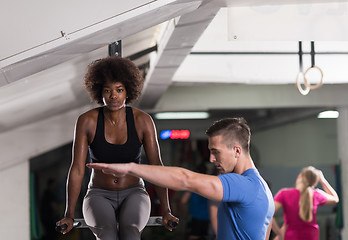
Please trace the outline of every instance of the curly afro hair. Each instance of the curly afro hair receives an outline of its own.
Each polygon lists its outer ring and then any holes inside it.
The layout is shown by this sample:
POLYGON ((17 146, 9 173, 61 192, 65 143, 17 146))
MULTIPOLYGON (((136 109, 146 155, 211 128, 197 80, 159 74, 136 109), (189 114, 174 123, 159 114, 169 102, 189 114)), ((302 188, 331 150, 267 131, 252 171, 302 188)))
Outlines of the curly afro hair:
POLYGON ((86 74, 84 78, 84 82, 86 90, 89 94, 91 101, 95 102, 103 106, 102 89, 104 85, 107 81, 114 82, 121 82, 125 86, 127 94, 126 104, 131 103, 135 100, 140 96, 143 85, 143 79, 141 73, 138 68, 131 60, 117 56, 113 56, 97 60, 88 65, 86 74))

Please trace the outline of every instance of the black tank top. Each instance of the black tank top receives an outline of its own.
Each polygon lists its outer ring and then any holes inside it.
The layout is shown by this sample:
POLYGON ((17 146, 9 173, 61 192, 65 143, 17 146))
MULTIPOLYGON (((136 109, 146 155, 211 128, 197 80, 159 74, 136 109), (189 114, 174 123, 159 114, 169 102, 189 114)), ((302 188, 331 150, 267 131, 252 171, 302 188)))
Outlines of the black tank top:
POLYGON ((127 140, 125 144, 112 144, 106 141, 105 136, 105 124, 104 119, 103 108, 102 106, 99 110, 96 131, 95 136, 92 142, 89 146, 89 150, 90 158, 92 163, 127 163, 132 162, 141 163, 141 149, 142 145, 140 142, 136 131, 133 113, 133 111, 131 107, 126 106, 127 137, 127 140))

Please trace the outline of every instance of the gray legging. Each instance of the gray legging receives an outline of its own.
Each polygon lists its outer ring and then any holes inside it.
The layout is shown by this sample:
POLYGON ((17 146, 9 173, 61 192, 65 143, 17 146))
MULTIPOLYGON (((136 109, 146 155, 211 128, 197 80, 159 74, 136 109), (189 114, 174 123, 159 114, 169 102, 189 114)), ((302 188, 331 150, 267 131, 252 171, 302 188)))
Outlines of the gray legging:
POLYGON ((151 206, 150 199, 148 194, 143 186, 139 186, 128 189, 119 191, 112 191, 95 188, 89 188, 83 202, 83 213, 85 221, 98 240, 141 240, 141 232, 146 225, 150 215, 150 210, 151 206))

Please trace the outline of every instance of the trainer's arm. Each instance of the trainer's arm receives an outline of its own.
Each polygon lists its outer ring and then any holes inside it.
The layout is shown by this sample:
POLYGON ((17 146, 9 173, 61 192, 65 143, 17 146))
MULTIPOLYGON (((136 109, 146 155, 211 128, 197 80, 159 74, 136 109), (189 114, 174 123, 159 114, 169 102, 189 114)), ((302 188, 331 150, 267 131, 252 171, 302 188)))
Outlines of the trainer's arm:
POLYGON ((216 201, 222 201, 223 195, 223 188, 220 179, 216 176, 197 173, 180 167, 161 166, 157 166, 142 164, 131 163, 127 164, 112 164, 95 163, 91 164, 87 164, 88 167, 97 169, 101 169, 106 173, 112 174, 116 176, 120 176, 128 174, 143 178, 145 180, 161 187, 165 187, 179 191, 189 191, 194 192, 207 198, 216 201))

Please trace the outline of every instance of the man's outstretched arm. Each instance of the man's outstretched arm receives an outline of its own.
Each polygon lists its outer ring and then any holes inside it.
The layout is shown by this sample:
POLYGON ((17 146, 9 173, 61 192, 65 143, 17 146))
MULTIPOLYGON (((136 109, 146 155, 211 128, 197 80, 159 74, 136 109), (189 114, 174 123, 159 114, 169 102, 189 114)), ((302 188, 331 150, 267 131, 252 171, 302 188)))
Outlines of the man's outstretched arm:
POLYGON ((162 166, 131 163, 121 164, 88 163, 87 167, 101 170, 105 173, 117 176, 122 176, 128 174, 142 178, 147 181, 159 186, 168 188, 179 191, 187 191, 194 192, 207 198, 216 201, 221 201, 223 196, 223 188, 220 179, 216 176, 198 173, 182 168, 178 167, 162 166))

